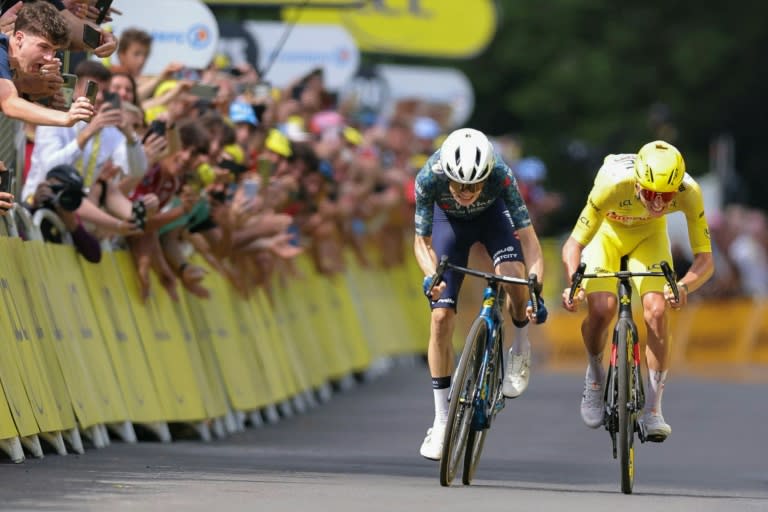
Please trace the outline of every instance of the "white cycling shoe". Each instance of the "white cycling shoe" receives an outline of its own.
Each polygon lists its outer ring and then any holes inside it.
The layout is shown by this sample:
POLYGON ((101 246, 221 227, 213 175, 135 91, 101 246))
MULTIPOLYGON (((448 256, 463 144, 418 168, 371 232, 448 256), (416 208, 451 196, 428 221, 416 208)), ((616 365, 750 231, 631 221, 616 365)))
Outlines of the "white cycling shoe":
POLYGON ((506 372, 503 383, 502 392, 506 398, 515 398, 521 395, 527 389, 530 377, 531 352, 530 349, 525 351, 521 354, 516 354, 510 349, 508 362, 506 372))
POLYGON ((420 448, 420 454, 424 457, 431 460, 438 461, 441 459, 443 448, 444 437, 446 425, 444 424, 436 424, 427 430, 426 436, 420 448))
POLYGON ((664 419, 662 413, 657 413, 651 410, 646 410, 639 420, 645 432, 646 440, 653 442, 663 442, 671 433, 671 427, 664 419))
POLYGON ((604 396, 602 386, 602 379, 598 382, 592 381, 589 376, 589 369, 585 380, 580 409, 582 419, 587 426, 594 429, 603 425, 605 409, 604 402, 604 396))

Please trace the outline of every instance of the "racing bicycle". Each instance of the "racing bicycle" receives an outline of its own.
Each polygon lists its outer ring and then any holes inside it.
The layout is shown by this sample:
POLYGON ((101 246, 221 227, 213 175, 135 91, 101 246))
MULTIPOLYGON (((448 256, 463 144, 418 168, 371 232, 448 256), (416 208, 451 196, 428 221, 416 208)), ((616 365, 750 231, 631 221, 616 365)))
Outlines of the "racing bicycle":
POLYGON ((627 270, 627 255, 621 258, 620 270, 616 272, 585 273, 586 264, 582 262, 572 276, 569 300, 571 302, 583 279, 608 278, 618 279, 618 294, 619 300, 618 317, 613 332, 610 361, 604 387, 604 402, 605 406, 603 424, 611 436, 613 449, 613 459, 620 458, 621 489, 624 494, 632 494, 635 473, 634 436, 636 432, 641 442, 659 440, 647 435, 638 419, 645 404, 645 396, 641 368, 640 349, 637 328, 632 315, 632 292, 631 277, 664 277, 669 285, 676 301, 680 298, 674 271, 666 261, 660 262, 658 271, 632 272, 627 270))
POLYGON ((475 270, 452 264, 443 256, 428 287, 428 291, 440 282, 445 271, 449 269, 486 280, 481 309, 471 327, 453 377, 449 397, 449 415, 446 427, 440 466, 440 482, 442 486, 450 486, 463 460, 462 484, 469 485, 475 473, 483 448, 486 436, 495 417, 504 407, 505 401, 502 391, 504 372, 503 325, 503 305, 506 296, 500 282, 527 286, 534 314, 537 312, 540 287, 535 274, 530 274, 528 280, 475 270))

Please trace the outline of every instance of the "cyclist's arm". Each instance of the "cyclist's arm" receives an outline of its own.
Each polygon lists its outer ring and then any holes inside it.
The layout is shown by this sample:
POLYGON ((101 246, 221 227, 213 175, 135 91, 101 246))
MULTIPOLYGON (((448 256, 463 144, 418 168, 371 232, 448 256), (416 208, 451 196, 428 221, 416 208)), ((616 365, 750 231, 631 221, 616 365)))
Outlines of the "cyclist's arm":
POLYGON ((713 274, 714 270, 714 262, 712 252, 700 252, 695 254, 692 264, 688 271, 677 283, 684 284, 688 287, 688 292, 690 293, 698 289, 708 281, 713 274))
POLYGON ((570 278, 577 269, 581 259, 582 252, 585 246, 578 241, 573 236, 569 236, 562 249, 562 259, 564 266, 565 274, 568 281, 568 286, 570 286, 570 278))
POLYGON ((686 175, 683 184, 684 190, 680 195, 681 206, 686 217, 689 240, 694 257, 692 264, 688 272, 678 282, 687 285, 689 293, 701 287, 712 275, 714 271, 714 262, 712 253, 710 236, 705 214, 703 198, 700 187, 693 179, 686 175))
POLYGON ((539 283, 543 285, 544 279, 544 266, 542 250, 537 234, 532 226, 528 226, 517 230, 523 251, 524 259, 529 273, 535 273, 539 283))
POLYGON ((437 256, 432 246, 432 236, 421 236, 417 234, 414 241, 414 252, 419 266, 425 276, 428 276, 434 274, 437 266, 437 256))

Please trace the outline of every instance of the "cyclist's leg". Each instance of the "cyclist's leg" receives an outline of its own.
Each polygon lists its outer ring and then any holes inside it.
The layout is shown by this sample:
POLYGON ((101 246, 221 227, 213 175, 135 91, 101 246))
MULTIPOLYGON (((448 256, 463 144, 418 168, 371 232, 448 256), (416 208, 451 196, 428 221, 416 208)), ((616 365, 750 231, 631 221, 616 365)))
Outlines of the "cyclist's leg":
MULTIPOLYGON (((591 428, 597 428, 602 424, 604 407, 603 403, 604 397, 603 388, 605 377, 605 371, 603 363, 603 354, 617 310, 616 281, 608 279, 584 280, 583 286, 587 295, 587 315, 582 323, 581 330, 588 360, 580 409, 583 422, 591 428)), ((591 273, 606 270, 618 270, 622 249, 609 234, 601 230, 583 252, 583 259, 587 264, 586 272, 591 273)))
MULTIPOLYGON (((454 353, 452 342, 456 315, 457 299, 464 275, 449 270, 442 276, 447 286, 439 300, 431 302, 430 337, 427 351, 429 368, 432 379, 435 415, 432 427, 429 429, 420 451, 423 456, 438 461, 442 452, 443 435, 448 415, 448 397, 454 365, 454 353)), ((468 233, 472 233, 465 224, 446 217, 442 210, 436 207, 433 222, 432 245, 438 257, 446 255, 452 263, 463 266, 467 264, 469 247, 474 240, 468 240, 468 233)))
MULTIPOLYGON (((636 286, 641 296, 647 333, 646 346, 646 363, 648 371, 648 382, 646 388, 646 402, 643 418, 647 426, 647 430, 661 440, 671 433, 671 428, 663 419, 661 403, 669 366, 670 339, 668 325, 667 305, 662 293, 665 281, 662 277, 637 278, 636 286)), ((671 252, 667 232, 658 229, 631 254, 630 265, 632 270, 660 269, 658 263, 663 260, 672 262, 671 252)))
MULTIPOLYGON (((503 392, 506 397, 513 398, 519 396, 527 388, 530 376, 531 349, 528 334, 528 320, 526 316, 526 308, 529 298, 527 288, 519 285, 503 285, 506 295, 505 308, 512 322, 512 341, 508 356, 507 369, 504 381, 503 392)), ((520 240, 517 236, 509 214, 502 200, 498 200, 482 214, 482 229, 478 234, 492 261, 495 272, 505 275, 522 278, 527 277, 520 240)))

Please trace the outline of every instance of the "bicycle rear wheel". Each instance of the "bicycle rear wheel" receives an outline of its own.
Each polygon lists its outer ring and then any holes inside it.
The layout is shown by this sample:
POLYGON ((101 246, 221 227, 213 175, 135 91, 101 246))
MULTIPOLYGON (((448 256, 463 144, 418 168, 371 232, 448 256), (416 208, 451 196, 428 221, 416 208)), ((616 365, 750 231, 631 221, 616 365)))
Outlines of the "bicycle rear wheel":
POLYGON ((618 380, 618 394, 617 401, 619 425, 619 455, 621 470, 621 489, 624 494, 631 494, 634 480, 634 423, 635 411, 631 409, 631 384, 633 377, 631 365, 633 358, 634 335, 630 325, 622 321, 617 328, 618 344, 617 354, 618 380))
MULTIPOLYGON (((487 398, 483 401, 488 407, 486 413, 489 419, 488 428, 481 430, 470 430, 467 441, 462 478, 463 485, 470 485, 474 477, 491 423, 497 411, 496 406, 497 400, 501 399, 500 390, 502 381, 503 355, 499 342, 494 344, 495 348, 489 359, 489 366, 486 372, 484 385, 487 398)), ((503 340, 501 330, 496 335, 503 340)))
POLYGON ((450 398, 449 413, 440 465, 440 482, 442 486, 449 486, 453 480, 464 452, 468 437, 474 409, 474 396, 477 388, 478 374, 482 361, 482 357, 488 332, 486 321, 482 318, 477 318, 472 325, 461 356, 453 377, 450 398))

